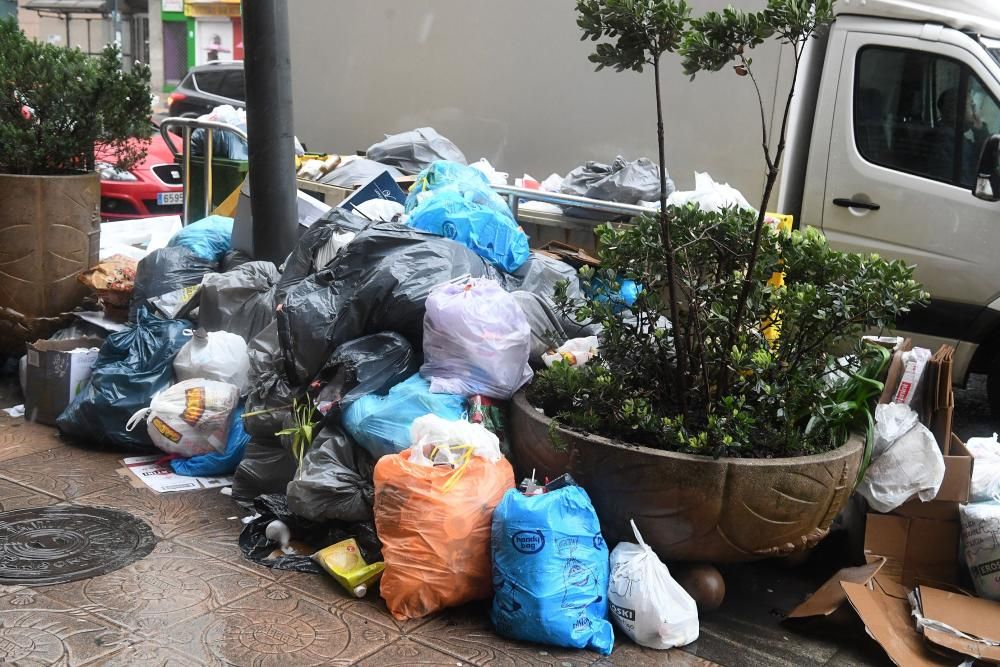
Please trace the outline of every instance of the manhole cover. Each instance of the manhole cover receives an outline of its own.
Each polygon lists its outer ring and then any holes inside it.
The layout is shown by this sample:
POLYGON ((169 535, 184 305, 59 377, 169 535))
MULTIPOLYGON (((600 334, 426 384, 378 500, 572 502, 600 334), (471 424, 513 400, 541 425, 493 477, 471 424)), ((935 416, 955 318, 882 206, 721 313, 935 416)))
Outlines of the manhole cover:
POLYGON ((73 506, 23 509, 0 513, 0 584, 38 585, 68 582, 102 575, 124 567, 148 555, 156 544, 150 526, 129 513, 111 509, 73 506))

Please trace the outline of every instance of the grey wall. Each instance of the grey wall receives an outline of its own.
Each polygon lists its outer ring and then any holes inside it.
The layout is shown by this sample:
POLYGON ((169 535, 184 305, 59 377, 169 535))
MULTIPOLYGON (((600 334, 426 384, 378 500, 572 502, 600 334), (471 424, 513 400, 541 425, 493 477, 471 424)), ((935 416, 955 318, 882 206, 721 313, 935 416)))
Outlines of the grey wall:
MULTIPOLYGON (((429 124, 460 146, 471 161, 485 156, 500 170, 542 178, 553 172, 563 173, 589 159, 608 161, 616 156, 656 158, 656 131, 652 73, 595 72, 587 59, 593 44, 580 41, 572 0, 289 0, 296 134, 312 149, 346 152, 363 150, 386 134, 429 124)), ((694 170, 709 171, 718 181, 727 181, 753 199, 760 195, 763 169, 760 148, 759 109, 749 80, 728 72, 701 75, 692 83, 683 76, 678 57, 667 54, 662 81, 666 97, 668 169, 680 188, 691 188, 694 170)), ((776 48, 753 54, 767 100, 772 99, 779 68, 776 48)), ((695 14, 725 6, 727 0, 693 0, 695 14)), ((764 0, 736 2, 750 9, 764 6, 764 0)))

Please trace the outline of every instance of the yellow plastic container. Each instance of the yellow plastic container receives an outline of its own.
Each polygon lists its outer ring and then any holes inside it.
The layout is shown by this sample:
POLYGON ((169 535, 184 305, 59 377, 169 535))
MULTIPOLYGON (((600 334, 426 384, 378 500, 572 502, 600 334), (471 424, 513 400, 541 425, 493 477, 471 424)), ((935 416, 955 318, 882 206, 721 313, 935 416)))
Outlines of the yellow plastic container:
POLYGON ((385 567, 384 562, 369 564, 365 562, 355 539, 351 538, 331 545, 313 554, 312 559, 318 563, 330 574, 350 593, 361 599, 365 596, 370 586, 379 580, 385 567))

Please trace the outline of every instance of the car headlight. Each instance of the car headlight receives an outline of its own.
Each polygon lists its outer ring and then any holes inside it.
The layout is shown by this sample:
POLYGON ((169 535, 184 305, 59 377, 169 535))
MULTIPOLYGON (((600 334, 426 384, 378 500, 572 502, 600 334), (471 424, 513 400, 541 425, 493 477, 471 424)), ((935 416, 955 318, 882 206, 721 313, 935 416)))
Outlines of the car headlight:
POLYGON ((95 168, 100 176, 101 180, 120 181, 137 181, 138 179, 135 175, 128 171, 121 170, 117 169, 114 165, 106 162, 95 162, 95 168))

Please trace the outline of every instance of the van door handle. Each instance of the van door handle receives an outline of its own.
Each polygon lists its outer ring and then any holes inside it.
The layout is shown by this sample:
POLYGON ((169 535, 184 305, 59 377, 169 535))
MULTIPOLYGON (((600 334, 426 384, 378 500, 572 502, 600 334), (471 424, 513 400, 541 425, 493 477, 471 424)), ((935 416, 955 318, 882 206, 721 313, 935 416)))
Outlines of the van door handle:
POLYGON ((860 208, 875 211, 880 210, 880 205, 875 203, 865 202, 860 202, 847 198, 836 198, 831 202, 837 206, 851 208, 860 208))

